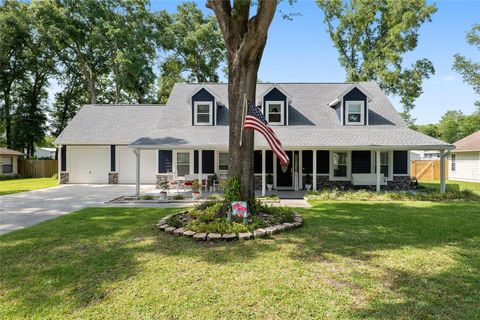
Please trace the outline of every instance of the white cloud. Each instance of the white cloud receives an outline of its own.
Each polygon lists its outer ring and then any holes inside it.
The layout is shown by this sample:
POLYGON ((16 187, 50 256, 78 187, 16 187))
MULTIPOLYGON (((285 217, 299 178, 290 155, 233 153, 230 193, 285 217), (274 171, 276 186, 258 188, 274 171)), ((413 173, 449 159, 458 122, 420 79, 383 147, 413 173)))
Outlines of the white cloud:
POLYGON ((456 80, 456 77, 455 77, 451 75, 448 75, 443 77, 440 79, 444 82, 451 82, 456 80))

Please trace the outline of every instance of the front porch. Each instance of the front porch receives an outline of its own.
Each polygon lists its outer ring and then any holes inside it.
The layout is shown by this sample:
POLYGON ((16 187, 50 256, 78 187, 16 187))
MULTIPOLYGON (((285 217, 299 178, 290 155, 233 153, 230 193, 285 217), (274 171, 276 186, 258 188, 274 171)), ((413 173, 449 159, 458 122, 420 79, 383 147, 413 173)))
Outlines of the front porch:
MULTIPOLYGON (((384 190, 402 190, 409 189, 411 183, 409 154, 408 150, 382 147, 370 148, 353 148, 346 149, 330 148, 332 149, 286 150, 291 162, 288 167, 282 168, 271 150, 254 150, 254 186, 260 196, 264 196, 273 193, 285 192, 285 197, 303 197, 303 193, 310 190, 335 189, 367 189, 379 191, 384 190)), ((158 150, 158 157, 157 186, 160 181, 167 179, 183 180, 187 179, 194 180, 198 179, 204 183, 209 176, 216 174, 220 181, 226 177, 228 170, 228 152, 224 150, 158 150)), ((134 151, 136 155, 136 172, 137 194, 139 193, 141 148, 136 147, 134 151)), ((441 149, 441 191, 445 192, 445 158, 447 151, 441 149)))

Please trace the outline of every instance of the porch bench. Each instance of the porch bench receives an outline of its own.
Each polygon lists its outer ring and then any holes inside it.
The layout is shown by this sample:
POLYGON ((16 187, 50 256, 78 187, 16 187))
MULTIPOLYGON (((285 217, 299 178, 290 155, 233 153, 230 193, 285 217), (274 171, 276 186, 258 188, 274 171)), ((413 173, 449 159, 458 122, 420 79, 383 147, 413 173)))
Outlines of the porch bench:
MULTIPOLYGON (((363 174, 352 174, 352 184, 355 185, 376 185, 377 181, 377 176, 375 173, 371 174, 365 173, 363 174)), ((380 174, 380 185, 387 185, 387 181, 386 176, 385 178, 383 174, 380 174)))

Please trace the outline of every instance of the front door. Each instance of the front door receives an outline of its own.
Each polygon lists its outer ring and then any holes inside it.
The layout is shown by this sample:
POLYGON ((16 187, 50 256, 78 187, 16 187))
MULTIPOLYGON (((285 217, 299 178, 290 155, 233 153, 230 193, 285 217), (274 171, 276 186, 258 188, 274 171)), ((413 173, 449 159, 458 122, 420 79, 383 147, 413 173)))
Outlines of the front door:
POLYGON ((277 161, 277 189, 291 189, 293 186, 293 172, 292 168, 293 156, 292 151, 286 151, 286 153, 290 159, 289 164, 286 171, 284 172, 283 172, 279 161, 277 161))

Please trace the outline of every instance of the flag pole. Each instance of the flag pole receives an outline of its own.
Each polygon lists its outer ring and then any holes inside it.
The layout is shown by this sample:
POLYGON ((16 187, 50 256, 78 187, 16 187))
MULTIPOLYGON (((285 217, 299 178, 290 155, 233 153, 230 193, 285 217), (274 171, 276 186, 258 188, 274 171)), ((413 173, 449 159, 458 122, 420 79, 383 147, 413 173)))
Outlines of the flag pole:
POLYGON ((245 122, 246 112, 246 107, 247 103, 246 98, 246 93, 244 93, 243 98, 244 98, 242 114, 242 120, 240 136, 239 146, 241 147, 242 146, 243 134, 245 122))

